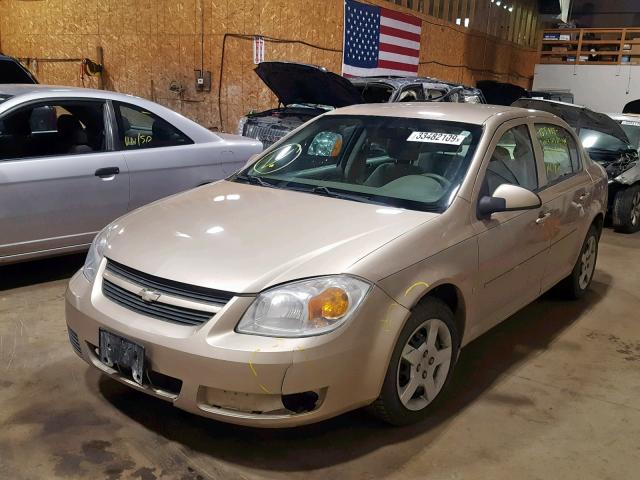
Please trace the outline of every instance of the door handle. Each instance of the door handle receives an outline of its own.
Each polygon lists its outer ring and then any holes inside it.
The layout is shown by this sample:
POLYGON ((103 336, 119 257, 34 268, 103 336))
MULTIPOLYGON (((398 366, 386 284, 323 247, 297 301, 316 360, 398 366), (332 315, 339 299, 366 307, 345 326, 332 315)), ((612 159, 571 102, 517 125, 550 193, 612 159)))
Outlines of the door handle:
POLYGON ((119 167, 107 167, 103 168, 100 168, 95 171, 95 176, 103 178, 112 176, 116 175, 120 173, 120 171, 119 167))
POLYGON ((579 201, 582 201, 589 197, 589 192, 584 192, 578 197, 579 201))
POLYGON ((541 225, 539 224, 543 224, 546 220, 548 218, 551 216, 551 212, 547 212, 543 213, 541 212, 539 216, 536 220, 536 224, 541 225))

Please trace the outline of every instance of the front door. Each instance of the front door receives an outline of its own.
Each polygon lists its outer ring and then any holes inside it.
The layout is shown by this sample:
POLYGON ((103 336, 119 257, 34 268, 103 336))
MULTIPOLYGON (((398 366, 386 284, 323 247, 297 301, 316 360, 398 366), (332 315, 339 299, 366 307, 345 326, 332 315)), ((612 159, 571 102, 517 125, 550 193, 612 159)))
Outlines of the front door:
POLYGON ((101 101, 71 100, 54 100, 30 104, 11 111, 0 119, 0 211, 0 258, 18 256, 49 250, 69 248, 88 244, 99 230, 127 211, 129 196, 128 172, 122 152, 108 151, 105 124, 105 103, 101 101))
MULTIPOLYGON (((480 329, 484 330, 501 321, 539 296, 546 258, 550 244, 540 223, 540 218, 543 213, 541 209, 495 213, 488 219, 474 218, 474 227, 478 232, 478 248, 479 262, 475 293, 479 309, 480 329)), ((520 121, 513 121, 507 123, 498 130, 490 148, 491 155, 480 170, 479 181, 474 193, 476 203, 484 195, 491 195, 500 184, 515 184, 536 192, 539 181, 534 151, 528 126, 520 121)))

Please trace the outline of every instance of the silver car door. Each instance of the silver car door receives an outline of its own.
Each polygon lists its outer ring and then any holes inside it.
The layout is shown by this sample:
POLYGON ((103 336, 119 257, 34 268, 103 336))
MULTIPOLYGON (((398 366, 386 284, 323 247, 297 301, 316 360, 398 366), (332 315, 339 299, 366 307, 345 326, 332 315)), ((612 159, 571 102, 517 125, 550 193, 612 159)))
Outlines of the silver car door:
POLYGON ((545 119, 545 123, 535 123, 533 127, 534 142, 542 160, 539 165, 544 177, 544 187, 540 189, 539 194, 542 200, 545 218, 543 227, 551 243, 542 282, 542 289, 546 291, 571 273, 578 256, 590 219, 585 219, 585 208, 593 192, 592 180, 588 173, 584 170, 574 136, 561 126, 548 123, 545 119))
POLYGON ((118 122, 118 141, 123 151, 130 173, 131 191, 130 210, 164 197, 202 185, 228 176, 241 166, 241 159, 237 159, 221 139, 219 143, 195 143, 185 134, 176 127, 153 113, 133 104, 113 102, 118 122))
MULTIPOLYGON (((476 287, 477 303, 482 324, 479 328, 483 331, 512 314, 539 296, 546 255, 549 248, 549 241, 539 221, 541 209, 495 213, 488 219, 478 218, 474 212, 472 220, 474 228, 478 233, 478 251, 479 261, 476 287)), ((536 192, 539 181, 534 152, 528 126, 519 119, 505 124, 497 130, 479 173, 478 183, 474 189, 475 206, 483 195, 489 195, 501 184, 515 184, 536 192)))
POLYGON ((109 150, 107 139, 110 131, 108 123, 96 124, 95 128, 103 129, 103 139, 88 139, 86 132, 92 122, 104 121, 108 115, 104 101, 53 100, 24 106, 3 115, 2 124, 14 145, 20 145, 15 151, 0 158, 0 258, 25 256, 50 250, 71 249, 88 244, 96 233, 114 219, 126 212, 129 198, 129 184, 127 167, 121 152, 109 150), (69 136, 70 145, 57 152, 64 143, 60 138, 63 134, 62 123, 69 136), (43 108, 53 112, 53 117, 48 120, 42 116, 43 108), (91 115, 91 108, 96 108, 93 120, 76 118, 91 115), (20 125, 12 126, 14 117, 20 125))

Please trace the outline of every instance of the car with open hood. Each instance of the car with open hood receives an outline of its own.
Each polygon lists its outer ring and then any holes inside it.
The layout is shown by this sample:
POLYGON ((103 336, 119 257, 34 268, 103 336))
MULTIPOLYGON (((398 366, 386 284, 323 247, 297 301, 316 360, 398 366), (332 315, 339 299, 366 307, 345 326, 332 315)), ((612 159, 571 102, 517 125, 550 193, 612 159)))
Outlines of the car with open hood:
POLYGON ((350 106, 321 115, 272 146, 228 179, 153 203, 114 221, 97 236, 82 269, 71 279, 66 295, 66 318, 71 346, 85 362, 120 382, 196 414, 228 422, 263 427, 284 427, 316 422, 365 405, 386 422, 399 425, 423 419, 450 380, 461 348, 557 284, 569 298, 581 298, 592 280, 606 205, 607 176, 588 156, 570 126, 554 115, 514 108, 442 102, 429 104, 398 103, 350 106))
POLYGON ((599 163, 607 172, 609 179, 609 210, 613 226, 617 231, 632 233, 640 230, 640 165, 638 153, 637 132, 633 143, 627 133, 633 134, 633 125, 626 125, 603 113, 596 112, 584 107, 555 101, 532 99, 521 99, 513 103, 514 106, 550 112, 560 117, 576 130, 584 147, 592 159, 599 163))
POLYGON ((379 77, 345 78, 318 66, 289 62, 271 61, 260 63, 254 71, 264 83, 278 98, 279 107, 260 112, 252 112, 241 118, 237 130, 238 134, 260 140, 266 148, 307 121, 332 109, 362 103, 412 102, 435 101, 477 103, 486 103, 479 89, 425 77, 379 77))

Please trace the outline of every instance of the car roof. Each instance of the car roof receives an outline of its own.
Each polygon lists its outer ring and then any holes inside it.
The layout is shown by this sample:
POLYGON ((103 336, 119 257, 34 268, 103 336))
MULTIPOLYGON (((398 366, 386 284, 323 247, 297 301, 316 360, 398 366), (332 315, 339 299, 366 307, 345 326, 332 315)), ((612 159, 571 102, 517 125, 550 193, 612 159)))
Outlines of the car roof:
POLYGON ((141 98, 132 95, 124 94, 111 91, 77 87, 37 84, 0 84, 0 94, 15 96, 34 94, 44 97, 59 96, 59 95, 82 96, 88 95, 100 98, 110 99, 141 98))
POLYGON ((417 83, 428 83, 436 85, 457 86, 462 86, 468 89, 476 90, 477 88, 454 82, 447 81, 431 77, 406 77, 384 76, 371 76, 367 77, 352 77, 348 79, 355 85, 363 84, 372 82, 385 83, 397 88, 406 85, 417 83))
POLYGON ((110 100, 133 104, 141 108, 146 109, 168 121, 179 129, 197 143, 202 143, 214 141, 220 141, 220 137, 199 124, 164 106, 137 96, 110 91, 77 87, 34 84, 0 84, 0 94, 11 97, 0 106, 5 109, 13 108, 25 102, 60 98, 73 99, 93 99, 110 100))
POLYGON ((353 115, 382 116, 451 121, 481 125, 492 119, 500 123, 512 119, 532 116, 559 119, 555 115, 545 112, 513 107, 497 105, 476 104, 441 102, 409 102, 401 103, 363 104, 350 106, 334 110, 324 115, 353 115))

